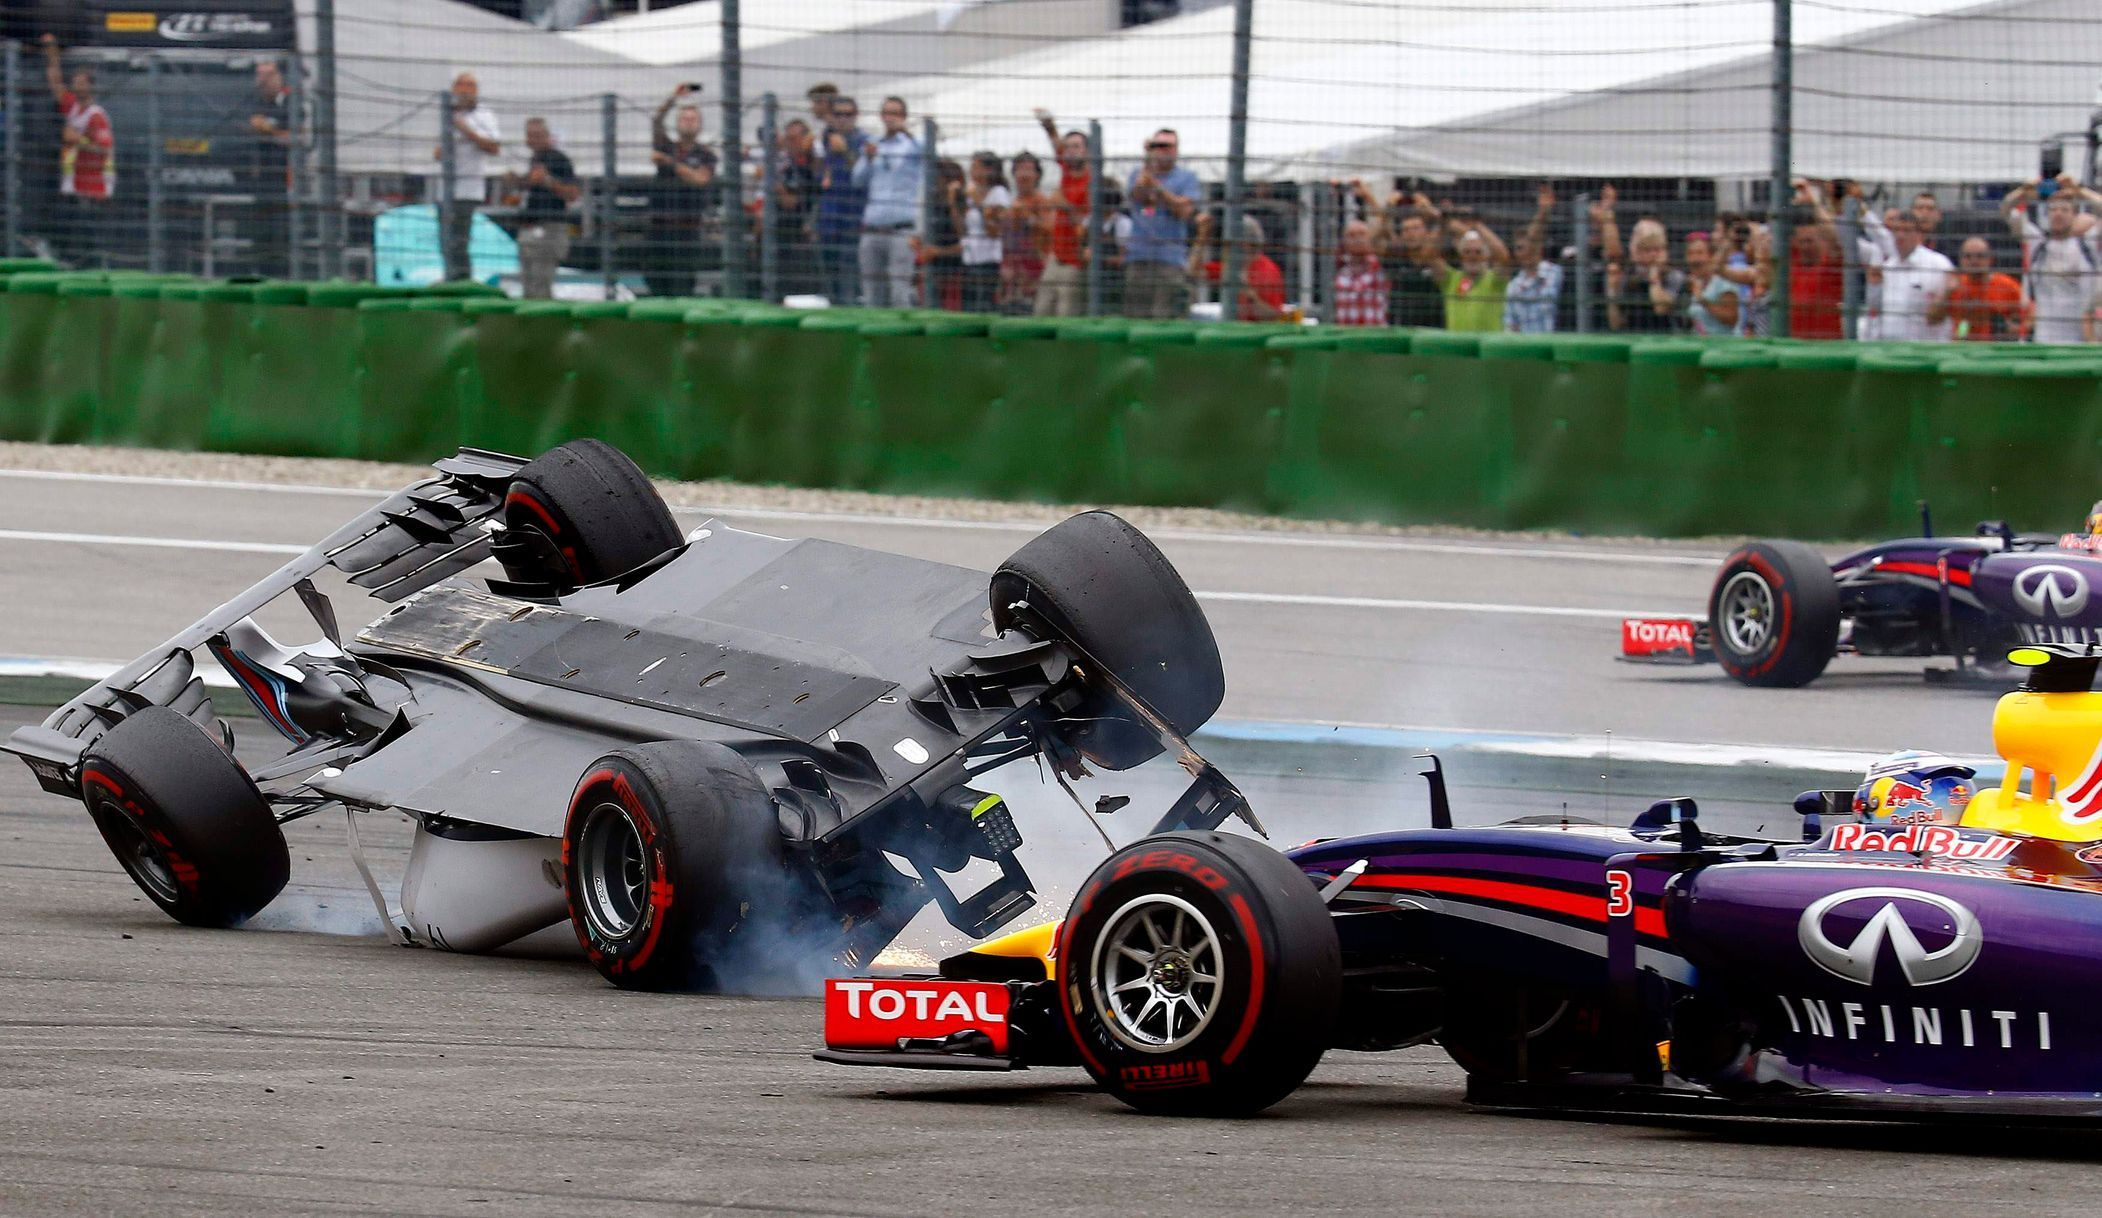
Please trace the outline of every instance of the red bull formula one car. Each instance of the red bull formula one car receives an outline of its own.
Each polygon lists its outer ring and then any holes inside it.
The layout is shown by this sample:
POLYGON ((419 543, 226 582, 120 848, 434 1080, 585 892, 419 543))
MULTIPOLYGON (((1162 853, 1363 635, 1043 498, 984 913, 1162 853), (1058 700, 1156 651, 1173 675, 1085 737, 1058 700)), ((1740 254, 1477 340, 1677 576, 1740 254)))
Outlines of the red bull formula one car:
POLYGON ((1808 546, 1790 541, 1760 541, 1740 546, 1725 559, 1712 586, 1705 618, 1632 618, 1622 621, 1621 659, 1638 662, 1674 664, 1719 663, 1734 679, 1752 686, 1799 687, 1817 679, 1835 656, 1953 657, 1957 676, 1979 668, 1996 677, 2005 674, 2000 657, 2020 642, 2102 642, 2102 597, 2091 598, 2086 566, 2060 562, 2061 555, 2093 555, 2102 531, 2102 504, 2096 504, 2086 532, 2060 535, 2017 534, 2000 522, 1986 522, 1970 537, 1936 537, 1923 513, 1922 537, 1887 541, 1828 562, 1808 546))
POLYGON ((1385 1050, 1436 1041, 1466 1070, 1470 1100, 1499 1105, 1879 1117, 1948 1112, 2102 1118, 2102 713, 2094 682, 2102 647, 2062 644, 2017 650, 2028 682, 2000 702, 1993 727, 2009 777, 1982 790, 1930 757, 1908 756, 1855 791, 1800 795, 1802 834, 1784 842, 1705 833, 1691 799, 1662 800, 1624 827, 1538 817, 1485 828, 1454 828, 1434 769, 1431 827, 1315 842, 1283 854, 1242 836, 1184 832, 1143 840, 1114 854, 1082 884, 1065 920, 946 960, 936 976, 850 978, 829 983, 824 1061, 972 1071, 1077 1065, 1126 1104, 1150 1112, 1216 1115, 1255 1112, 1293 1092, 1328 1049, 1385 1050))

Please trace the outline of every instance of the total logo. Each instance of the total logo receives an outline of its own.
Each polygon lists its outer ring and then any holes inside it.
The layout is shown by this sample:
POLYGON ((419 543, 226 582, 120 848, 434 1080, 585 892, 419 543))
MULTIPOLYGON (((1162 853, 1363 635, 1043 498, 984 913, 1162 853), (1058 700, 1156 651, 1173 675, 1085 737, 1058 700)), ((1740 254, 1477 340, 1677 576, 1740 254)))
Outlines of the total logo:
POLYGON ((2002 836, 1969 836, 1948 825, 1915 824, 1887 830, 1865 825, 1849 824, 1836 827, 1827 846, 1830 850, 1925 854, 1967 861, 2001 861, 2010 856, 2019 844, 2016 839, 2002 836))
POLYGON ((2068 620, 2079 616, 2089 602, 2089 586, 2081 572, 2072 567, 2058 564, 2039 564, 2026 567, 2016 573, 2012 581, 2012 595, 2018 605, 2031 614, 2068 620))
POLYGON ((1692 654, 1695 648, 1695 622, 1683 619, 1623 619, 1623 654, 1642 656, 1674 651, 1692 654))
MULTIPOLYGON (((1847 889, 1820 898, 1805 909, 1798 922, 1798 942, 1811 961, 1834 976, 1865 986, 1872 985, 1886 945, 1907 985, 1918 987, 1940 984, 1958 978, 1976 962, 1984 943, 1976 915, 1961 903, 1940 894, 1908 888, 1879 886, 1847 889), (1844 913, 1858 914, 1878 900, 1881 904, 1844 944, 1833 934, 1837 926, 1845 924, 1844 913), (1930 950, 1920 939, 1921 931, 1948 938, 1945 945, 1930 950)), ((1920 833, 1921 829, 1908 829, 1900 833, 1920 833)))
POLYGON ((1011 996, 1007 986, 995 983, 865 978, 828 980, 825 991, 825 1041, 833 1049, 894 1051, 906 1040, 939 1039, 963 1032, 983 1033, 994 1053, 1006 1053, 1011 996))
POLYGON ((865 1009, 868 1017, 880 1020, 912 1020, 917 1021, 959 1019, 985 1024, 1005 1023, 1005 1013, 991 1011, 986 988, 978 988, 974 994, 951 988, 909 988, 870 981, 839 981, 835 988, 844 997, 847 1017, 862 1018, 865 1009))

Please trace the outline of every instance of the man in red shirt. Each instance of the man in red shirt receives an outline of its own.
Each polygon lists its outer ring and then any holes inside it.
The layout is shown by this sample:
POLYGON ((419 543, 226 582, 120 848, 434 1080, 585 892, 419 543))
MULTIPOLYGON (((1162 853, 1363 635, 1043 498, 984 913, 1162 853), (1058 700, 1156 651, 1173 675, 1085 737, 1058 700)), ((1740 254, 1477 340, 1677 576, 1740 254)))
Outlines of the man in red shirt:
POLYGON ((1046 209, 1050 216, 1049 247, 1034 299, 1034 313, 1038 316, 1079 316, 1085 311, 1086 296, 1085 249, 1082 237, 1088 226, 1090 177, 1088 136, 1076 129, 1060 135, 1050 112, 1039 108, 1035 113, 1054 146, 1061 173, 1060 188, 1046 209))
POLYGON ((1342 235, 1342 248, 1333 284, 1334 323, 1343 326, 1384 326, 1388 324, 1388 301, 1389 283, 1374 247, 1370 226, 1365 220, 1353 219, 1345 224, 1342 235))
POLYGON ((108 114, 95 100, 93 75, 87 68, 75 66, 69 86, 61 71, 60 48, 53 34, 43 34, 46 82, 63 117, 59 189, 62 212, 59 244, 65 260, 77 266, 85 262, 106 235, 107 205, 114 191, 113 132, 108 114))
POLYGON ((2020 285, 2012 276, 1992 271, 1993 254, 1990 245, 1982 236, 1965 239, 1960 250, 1958 273, 1953 276, 1943 306, 1953 325, 1954 338, 1972 341, 2018 341, 2026 331, 2026 302, 2020 285))
MULTIPOLYGON (((1243 215, 1241 240, 1244 283, 1235 315, 1241 321, 1277 321, 1284 317, 1285 287, 1281 269, 1264 251, 1265 235, 1259 221, 1253 216, 1243 215)), ((1223 267, 1220 259, 1206 259, 1212 236, 1213 223, 1209 212, 1199 212, 1196 218, 1196 232, 1191 245, 1189 275, 1195 279, 1200 273, 1208 282, 1221 283, 1223 267)))

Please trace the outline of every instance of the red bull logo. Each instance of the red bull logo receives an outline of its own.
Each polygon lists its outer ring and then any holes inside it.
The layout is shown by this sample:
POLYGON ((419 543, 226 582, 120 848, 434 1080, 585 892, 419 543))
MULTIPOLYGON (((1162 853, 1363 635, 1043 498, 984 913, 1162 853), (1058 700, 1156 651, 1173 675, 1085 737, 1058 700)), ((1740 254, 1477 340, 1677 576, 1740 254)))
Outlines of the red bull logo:
POLYGON ((1967 835, 1948 825, 1915 825, 1888 829, 1867 825, 1840 825, 1833 830, 1827 848, 1837 851, 1916 853, 1967 861, 1997 862, 2008 858, 2018 845, 2017 839, 1996 835, 1987 837, 1967 835))

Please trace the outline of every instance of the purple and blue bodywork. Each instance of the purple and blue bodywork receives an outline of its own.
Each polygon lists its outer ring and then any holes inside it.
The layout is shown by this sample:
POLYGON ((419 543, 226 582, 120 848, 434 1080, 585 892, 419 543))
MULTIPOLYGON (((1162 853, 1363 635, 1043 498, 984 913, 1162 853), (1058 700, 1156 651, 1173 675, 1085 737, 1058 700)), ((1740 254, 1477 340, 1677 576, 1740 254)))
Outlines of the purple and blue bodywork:
MULTIPOLYGON (((1836 654, 1890 657, 1953 657, 1960 676, 1975 664, 2000 677, 2005 651, 2021 643, 2102 643, 2102 563, 2097 560, 2098 539, 2088 534, 2018 534, 1998 525, 1983 525, 1975 536, 1906 538, 1882 542, 1831 561, 1841 620, 1836 654)), ((1707 618, 1632 618, 1623 623, 1622 659, 1648 663, 1706 663, 1715 661, 1713 623, 1707 618)))
POLYGON ((1346 968, 1346 1047, 1391 1048, 1436 1036, 1453 1048, 1451 1021, 1505 1009, 1522 1022, 1514 1034, 1534 1052, 1470 1066, 1470 1099, 1509 1105, 1738 1108, 1897 1116, 1948 1110, 2070 1117, 2102 1116, 2102 968, 2102 850, 1956 827, 1910 832, 1806 819, 1806 841, 1789 844, 1703 835, 1687 801, 1670 801, 1626 829, 1584 824, 1415 829, 1319 842, 1289 853, 1317 883, 1359 872, 1331 902, 1346 968))

